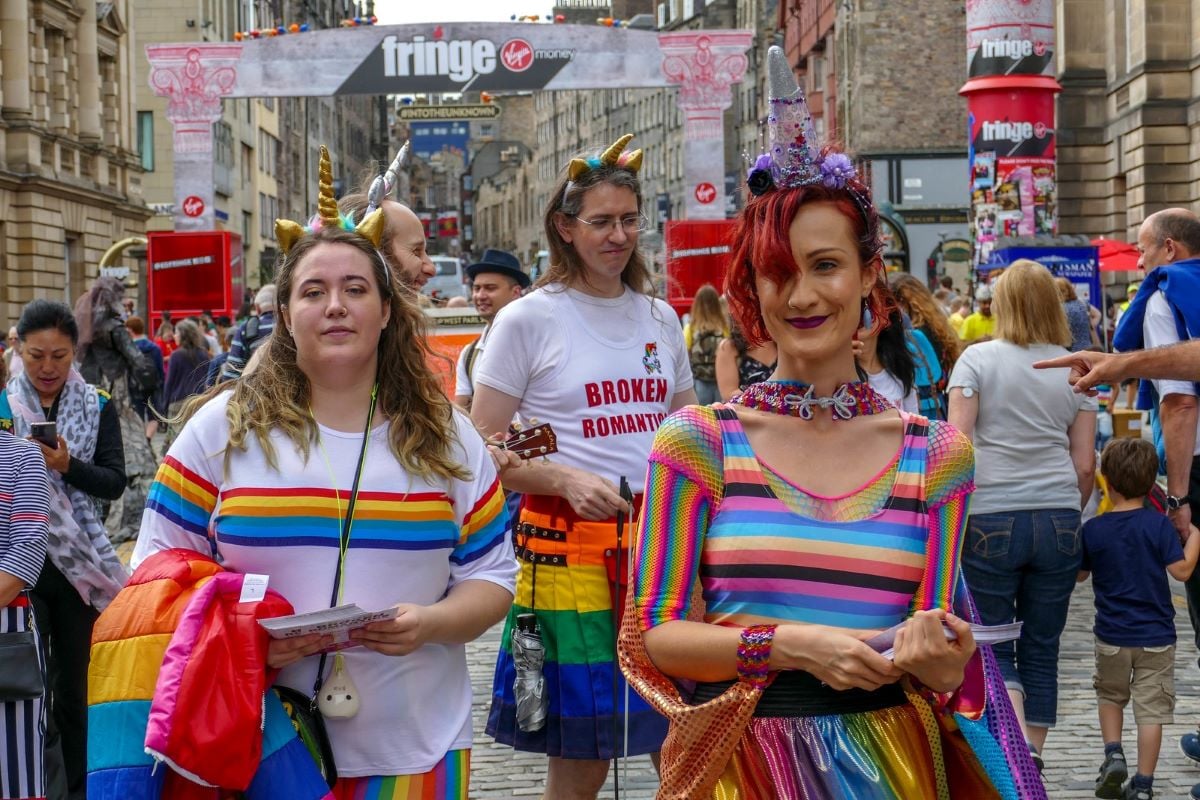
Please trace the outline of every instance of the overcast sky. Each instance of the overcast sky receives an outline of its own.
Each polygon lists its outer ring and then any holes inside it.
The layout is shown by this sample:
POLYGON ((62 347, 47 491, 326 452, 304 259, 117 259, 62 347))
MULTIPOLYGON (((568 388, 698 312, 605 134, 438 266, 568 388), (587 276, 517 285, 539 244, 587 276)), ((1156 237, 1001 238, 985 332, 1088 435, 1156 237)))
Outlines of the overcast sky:
POLYGON ((519 16, 534 14, 545 15, 551 13, 553 2, 545 0, 441 0, 435 3, 424 0, 376 0, 375 12, 380 24, 391 24, 433 22, 508 21, 514 13, 519 16))

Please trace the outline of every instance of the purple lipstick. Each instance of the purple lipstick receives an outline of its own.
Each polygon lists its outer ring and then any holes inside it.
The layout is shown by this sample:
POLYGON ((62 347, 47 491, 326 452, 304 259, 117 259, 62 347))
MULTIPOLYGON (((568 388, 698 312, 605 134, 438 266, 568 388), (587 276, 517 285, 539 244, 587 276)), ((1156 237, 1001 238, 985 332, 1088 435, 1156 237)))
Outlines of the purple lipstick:
POLYGON ((824 316, 804 317, 791 318, 787 320, 790 324, 799 329, 810 329, 818 327, 828 319, 828 315, 824 316))

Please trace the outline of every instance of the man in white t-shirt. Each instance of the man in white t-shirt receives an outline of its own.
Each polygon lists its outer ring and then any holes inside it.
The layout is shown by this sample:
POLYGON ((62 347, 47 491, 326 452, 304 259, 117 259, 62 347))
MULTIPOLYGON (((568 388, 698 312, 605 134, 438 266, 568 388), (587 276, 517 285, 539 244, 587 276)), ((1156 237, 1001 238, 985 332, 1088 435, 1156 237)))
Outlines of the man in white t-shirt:
MULTIPOLYGON (((1189 482, 1200 490, 1200 463, 1193 458, 1200 453, 1200 438, 1197 434, 1197 392, 1194 382, 1157 380, 1152 383, 1159 400, 1159 411, 1167 459, 1168 495, 1176 500, 1171 516, 1180 534, 1186 534, 1200 503, 1200 491, 1189 491, 1189 482)), ((1200 218, 1186 209, 1170 209, 1150 215, 1143 223, 1138 233, 1139 267, 1149 272, 1168 264, 1177 264, 1200 256, 1200 218)), ((1146 299, 1142 330, 1145 348, 1154 348, 1175 344, 1188 337, 1181 336, 1176 323, 1176 309, 1160 288, 1146 299)), ((1200 320, 1190 320, 1194 325, 1200 320)))
MULTIPOLYGON (((1137 244, 1140 255, 1138 267, 1147 270, 1147 277, 1122 318, 1113 341, 1116 349, 1124 351, 1163 347, 1200 336, 1200 218, 1184 208, 1162 210, 1146 218, 1139 230, 1137 244)), ((1186 539, 1194 520, 1200 519, 1200 439, 1196 383, 1174 380, 1143 381, 1139 395, 1139 408, 1150 408, 1157 404, 1166 463, 1168 515, 1182 538, 1186 539)), ((1200 648, 1200 575, 1195 575, 1185 583, 1195 644, 1200 648)), ((1200 762, 1200 737, 1189 733, 1182 744, 1186 754, 1200 762)))
POLYGON ((469 266, 466 271, 472 283, 472 300, 478 314, 488 324, 480 338, 466 346, 460 354, 457 363, 454 403, 470 412, 474 389, 474 369, 482 352, 494 318, 502 308, 520 297, 525 289, 529 288, 531 281, 529 276, 521 270, 519 259, 509 253, 495 249, 486 249, 480 261, 469 266))

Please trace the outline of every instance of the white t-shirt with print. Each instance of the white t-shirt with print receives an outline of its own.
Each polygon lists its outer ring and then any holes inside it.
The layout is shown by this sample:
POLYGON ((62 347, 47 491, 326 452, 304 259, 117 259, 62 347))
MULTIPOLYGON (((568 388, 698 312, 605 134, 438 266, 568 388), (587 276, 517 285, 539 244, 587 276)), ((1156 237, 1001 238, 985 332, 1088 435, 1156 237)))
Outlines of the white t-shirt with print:
MULTIPOLYGON (((271 468, 254 436, 247 437, 247 452, 234 451, 225 469, 228 392, 211 400, 188 422, 170 450, 152 485, 133 559, 134 567, 156 551, 179 547, 211 553, 205 530, 214 530, 225 569, 269 575, 269 587, 278 591, 301 613, 330 607, 341 529, 363 436, 320 427, 320 448, 314 443, 306 460, 278 430, 271 435, 279 468, 271 468)), ((471 480, 421 479, 409 474, 388 450, 389 423, 371 432, 345 563, 343 601, 373 612, 401 603, 433 605, 462 580, 484 580, 514 591, 517 568, 501 489, 482 439, 464 414, 455 412, 454 460, 469 468, 471 480)), ((359 647, 343 651, 346 667, 363 700, 354 718, 326 720, 339 774, 349 777, 412 774, 428 771, 450 750, 472 747, 471 687, 463 644, 427 644, 405 657, 387 656, 359 647)), ((319 657, 312 656, 282 670, 277 683, 309 694, 314 686, 319 657)))
POLYGON ((551 284, 504 306, 495 319, 485 352, 476 363, 474 382, 521 399, 517 413, 526 424, 550 423, 557 435, 558 452, 549 459, 595 473, 616 483, 623 475, 636 493, 642 489, 655 430, 669 412, 675 394, 692 389, 693 381, 678 316, 665 302, 627 290, 618 298, 600 298, 551 284))

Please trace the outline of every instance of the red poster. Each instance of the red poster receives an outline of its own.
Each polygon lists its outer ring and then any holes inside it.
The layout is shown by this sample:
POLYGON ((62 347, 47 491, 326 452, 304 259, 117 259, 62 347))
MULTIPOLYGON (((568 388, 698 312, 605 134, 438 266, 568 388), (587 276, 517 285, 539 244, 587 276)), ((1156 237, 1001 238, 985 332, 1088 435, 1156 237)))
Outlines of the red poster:
POLYGON ((235 314, 241 305, 244 281, 241 236, 225 231, 207 232, 148 232, 148 303, 152 318, 157 319, 163 311, 170 311, 175 319, 204 311, 229 315, 235 314))
POLYGON ((731 251, 731 242, 734 220, 714 220, 710 221, 667 221, 665 231, 667 258, 666 266, 667 280, 667 300, 680 315, 688 311, 697 290, 706 283, 713 285, 719 293, 723 293, 725 277, 731 251))

